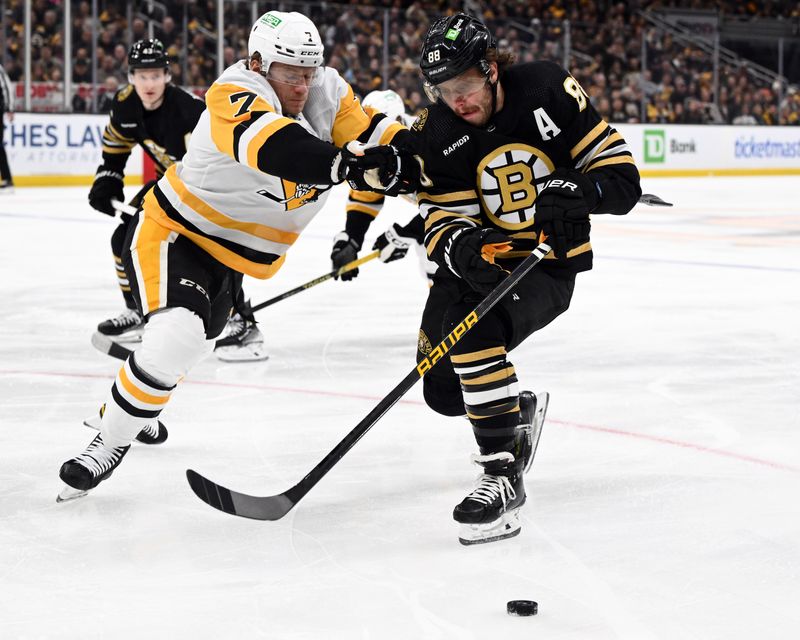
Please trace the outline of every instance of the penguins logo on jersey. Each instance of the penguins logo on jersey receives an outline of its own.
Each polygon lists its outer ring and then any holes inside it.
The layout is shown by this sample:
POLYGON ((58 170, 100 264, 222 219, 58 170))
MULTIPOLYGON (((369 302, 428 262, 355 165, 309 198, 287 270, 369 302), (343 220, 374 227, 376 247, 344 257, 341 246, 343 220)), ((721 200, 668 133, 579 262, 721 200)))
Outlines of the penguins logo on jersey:
POLYGON ((298 184, 285 179, 281 179, 282 185, 284 192, 284 197, 279 197, 271 193, 265 189, 261 189, 257 193, 285 206, 287 211, 299 208, 308 203, 317 200, 325 190, 320 190, 316 186, 307 184, 298 184))
POLYGON ((478 191, 485 211, 494 224, 503 229, 514 231, 526 228, 532 224, 535 211, 535 201, 538 193, 536 185, 554 171, 554 164, 547 155, 534 147, 519 143, 512 143, 494 149, 483 158, 477 167, 478 181, 478 191))

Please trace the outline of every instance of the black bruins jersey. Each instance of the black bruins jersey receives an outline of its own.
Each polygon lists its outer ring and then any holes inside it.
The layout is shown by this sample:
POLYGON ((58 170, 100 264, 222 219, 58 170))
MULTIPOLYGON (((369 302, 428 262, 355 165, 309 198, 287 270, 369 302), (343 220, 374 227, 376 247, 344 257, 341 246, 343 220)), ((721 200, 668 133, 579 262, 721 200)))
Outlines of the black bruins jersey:
POLYGON ((187 149, 188 139, 205 108, 205 103, 179 88, 167 84, 163 102, 156 110, 146 111, 132 84, 117 92, 112 105, 109 122, 103 134, 103 168, 124 173, 124 168, 133 147, 138 143, 153 160, 159 177, 165 172, 167 168, 183 157, 187 149))
MULTIPOLYGON (((478 128, 461 119, 443 104, 438 103, 423 111, 412 127, 417 148, 424 160, 424 169, 434 186, 418 194, 420 213, 425 220, 425 243, 429 256, 439 264, 446 265, 444 249, 453 233, 465 227, 495 227, 514 239, 513 251, 497 255, 499 264, 510 269, 535 248, 538 232, 535 216, 537 194, 555 169, 565 168, 581 171, 595 182, 600 202, 592 213, 626 214, 641 196, 639 175, 628 146, 620 134, 600 117, 575 79, 563 68, 549 61, 512 66, 500 78, 504 94, 504 105, 485 128, 478 128)), ((551 272, 574 273, 592 268, 592 249, 589 242, 569 248, 566 259, 557 260, 551 252, 541 267, 551 272)))

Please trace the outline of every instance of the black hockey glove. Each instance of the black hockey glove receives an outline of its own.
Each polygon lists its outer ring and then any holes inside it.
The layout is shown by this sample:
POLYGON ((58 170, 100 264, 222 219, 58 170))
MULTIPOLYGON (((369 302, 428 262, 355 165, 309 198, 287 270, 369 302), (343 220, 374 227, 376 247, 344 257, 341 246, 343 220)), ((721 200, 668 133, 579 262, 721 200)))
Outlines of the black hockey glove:
POLYGON ((507 276, 509 273, 494 263, 495 254, 511 250, 511 239, 503 233, 495 229, 472 228, 457 232, 451 237, 445 248, 445 260, 448 267, 474 290, 485 295, 494 289, 497 284, 507 276))
POLYGON ((410 153, 400 151, 396 146, 388 145, 368 146, 358 142, 349 142, 340 152, 334 161, 334 170, 338 177, 336 183, 346 179, 352 189, 363 191, 371 191, 381 193, 387 196, 395 196, 401 193, 410 193, 416 190, 420 174, 419 163, 410 153))
MULTIPOLYGON (((342 231, 335 236, 331 256, 333 269, 337 270, 349 263, 357 259, 358 252, 361 248, 361 244, 349 235, 346 231, 342 231)), ((349 281, 357 277, 359 270, 356 268, 349 271, 342 273, 341 276, 334 276, 335 280, 341 277, 342 281, 349 281)))
POLYGON ((88 196, 90 206, 96 210, 113 217, 116 211, 112 205, 112 200, 124 201, 123 182, 123 176, 119 173, 114 171, 103 169, 99 169, 96 175, 88 196))
POLYGON ((589 218, 590 206, 597 203, 596 188, 592 180, 577 171, 560 169, 547 177, 544 188, 539 192, 535 202, 535 228, 545 233, 547 243, 552 247, 556 258, 566 258, 567 251, 589 241, 590 229, 590 222, 589 218))
POLYGON ((408 236, 405 232, 404 228, 395 223, 377 238, 372 248, 372 250, 380 250, 379 259, 386 263, 401 259, 405 256, 411 243, 416 241, 415 238, 408 236))

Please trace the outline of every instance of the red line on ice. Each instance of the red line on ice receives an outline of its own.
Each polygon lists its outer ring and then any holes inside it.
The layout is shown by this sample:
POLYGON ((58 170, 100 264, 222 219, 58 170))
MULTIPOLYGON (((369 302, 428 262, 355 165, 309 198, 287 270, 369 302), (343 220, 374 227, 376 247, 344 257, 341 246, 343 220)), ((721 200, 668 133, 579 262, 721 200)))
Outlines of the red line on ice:
MULTIPOLYGON (((800 468, 793 466, 761 458, 669 438, 632 432, 613 428, 582 424, 549 418, 547 423, 561 426, 649 441, 734 459, 785 471, 800 473, 800 468)), ((379 401, 380 397, 370 395, 276 386, 256 384, 198 380, 184 380, 182 384, 252 389, 284 392, 379 401)), ((57 372, 14 370, 0 370, 1 375, 27 375, 53 377, 104 379, 114 379, 112 375, 66 372, 57 372)), ((424 406, 424 402, 401 399, 399 403, 424 406)))

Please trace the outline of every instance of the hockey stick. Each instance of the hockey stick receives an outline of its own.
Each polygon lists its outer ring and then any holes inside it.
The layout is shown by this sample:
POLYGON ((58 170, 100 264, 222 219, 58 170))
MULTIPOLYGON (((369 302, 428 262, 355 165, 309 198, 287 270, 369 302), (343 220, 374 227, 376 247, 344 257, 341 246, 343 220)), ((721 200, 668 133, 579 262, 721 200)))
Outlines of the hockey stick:
POLYGON ((285 299, 332 278, 338 277, 347 272, 357 268, 363 264, 379 257, 381 251, 375 251, 358 259, 346 264, 339 268, 288 291, 252 307, 251 312, 258 311, 277 302, 285 299))
MULTIPOLYGON (((380 251, 374 251, 337 269, 277 296, 252 307, 251 312, 255 312, 330 279, 357 268, 361 265, 374 259, 380 255, 380 251)), ((93 346, 106 355, 125 361, 133 351, 112 340, 107 336, 96 331, 92 336, 91 341, 93 346)), ((123 212, 128 208, 134 209, 118 201, 112 201, 116 209, 123 212)), ((220 346, 218 340, 216 346, 220 346)))
POLYGON ((122 214, 126 214, 132 216, 137 214, 138 209, 122 201, 112 199, 111 202, 113 208, 118 212, 122 214))
POLYGON ((541 242, 534 251, 520 263, 518 267, 478 304, 472 312, 468 315, 391 391, 298 483, 283 493, 264 497, 253 496, 230 490, 213 482, 191 469, 186 472, 191 489, 204 502, 217 509, 233 515, 260 520, 278 520, 288 513, 338 462, 415 383, 422 377, 507 293, 550 251, 550 247, 541 242))
POLYGON ((665 201, 658 196, 654 194, 642 194, 638 200, 638 203, 650 206, 657 206, 672 207, 673 204, 665 201))

